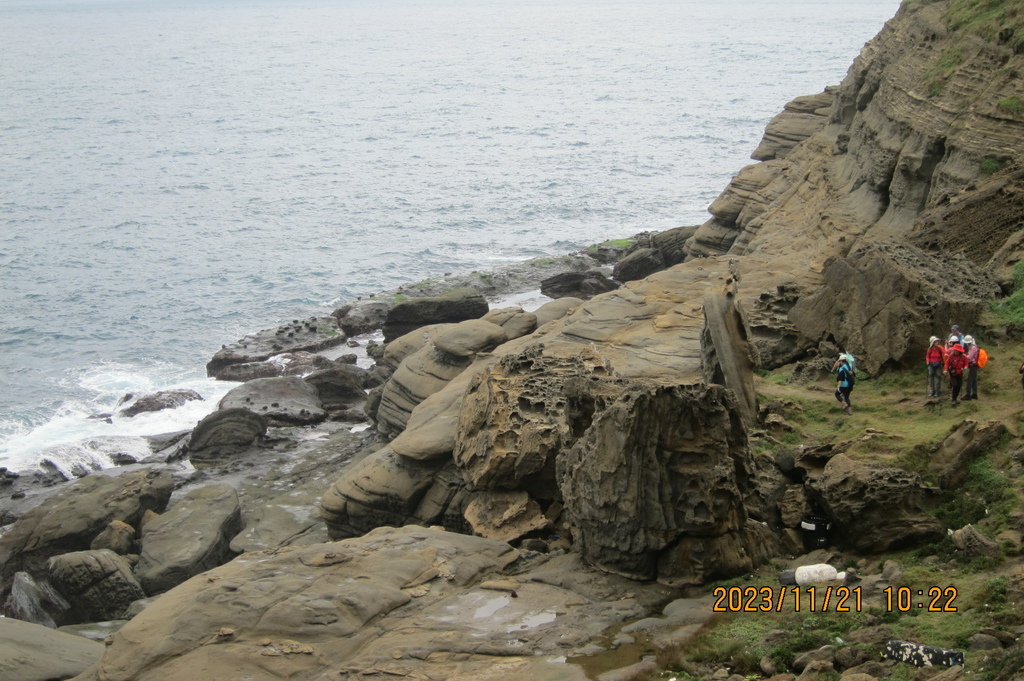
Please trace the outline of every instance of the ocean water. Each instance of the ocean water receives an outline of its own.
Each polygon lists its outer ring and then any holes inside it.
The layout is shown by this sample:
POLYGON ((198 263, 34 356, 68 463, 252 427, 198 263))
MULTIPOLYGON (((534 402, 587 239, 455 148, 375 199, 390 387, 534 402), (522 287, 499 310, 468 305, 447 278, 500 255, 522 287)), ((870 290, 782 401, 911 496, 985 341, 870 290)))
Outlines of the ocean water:
POLYGON ((0 139, 0 465, 22 470, 38 463, 40 449, 85 436, 147 434, 191 427, 232 385, 206 380, 203 365, 222 344, 287 319, 326 313, 345 301, 419 279, 567 252, 607 238, 705 221, 707 206, 749 158, 768 120, 789 100, 839 82, 864 43, 896 12, 897 0, 367 0, 0 0, 0 81, 3 85, 0 139), (172 388, 193 387, 208 399, 179 410, 104 423, 86 417, 110 410, 122 395, 172 388))

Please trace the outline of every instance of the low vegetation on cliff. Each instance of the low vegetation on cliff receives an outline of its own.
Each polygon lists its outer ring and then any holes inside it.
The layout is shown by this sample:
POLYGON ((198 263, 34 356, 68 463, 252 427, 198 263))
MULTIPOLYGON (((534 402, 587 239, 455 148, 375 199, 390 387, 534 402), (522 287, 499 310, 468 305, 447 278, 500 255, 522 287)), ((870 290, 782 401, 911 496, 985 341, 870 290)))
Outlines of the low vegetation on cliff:
MULTIPOLYGON (((809 381, 793 364, 762 375, 758 383, 759 401, 779 416, 753 442, 759 456, 771 457, 838 444, 846 454, 879 466, 896 466, 917 474, 936 491, 929 512, 951 531, 971 525, 991 541, 991 551, 973 554, 957 547, 951 535, 921 547, 868 555, 837 549, 819 550, 812 556, 863 575, 886 574, 885 582, 854 577, 847 585, 862 590, 863 601, 841 613, 817 600, 817 613, 805 602, 798 613, 790 603, 779 611, 722 613, 691 639, 677 646, 650 647, 660 666, 646 679, 753 679, 765 677, 831 680, 856 672, 901 681, 929 679, 944 668, 918 667, 884 660, 884 645, 893 638, 966 651, 965 673, 980 681, 1016 680, 1024 666, 1024 646, 1014 642, 1024 630, 1024 575, 1020 530, 1024 515, 1024 492, 1020 482, 1024 469, 1024 398, 1018 368, 1024 360, 1024 342, 1006 338, 986 344, 992 358, 981 374, 982 399, 955 407, 947 399, 927 399, 927 376, 923 362, 914 369, 861 378, 854 391, 855 414, 847 416, 833 396, 834 380, 821 374, 809 381), (955 489, 942 489, 930 455, 936 443, 967 421, 1007 427, 978 452, 955 489), (915 595, 931 588, 955 589, 955 612, 929 611, 929 599, 915 595), (901 604, 897 589, 908 586, 915 597, 901 604), (811 667, 816 659, 829 663, 811 667), (886 595, 884 585, 896 589, 886 595), (988 637, 1003 641, 996 646, 988 637)), ((751 574, 710 585, 711 589, 771 589, 777 606, 781 572, 792 565, 782 556, 751 574)), ((1000 318, 991 315, 982 334, 995 338, 1002 327, 1000 318)))

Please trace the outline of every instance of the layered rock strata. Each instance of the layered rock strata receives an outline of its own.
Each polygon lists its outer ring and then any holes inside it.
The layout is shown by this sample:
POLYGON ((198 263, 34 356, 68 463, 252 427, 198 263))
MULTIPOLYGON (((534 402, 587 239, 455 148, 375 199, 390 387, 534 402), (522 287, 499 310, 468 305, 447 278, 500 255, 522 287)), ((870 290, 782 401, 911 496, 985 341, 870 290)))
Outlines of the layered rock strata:
POLYGON ((422 528, 382 528, 357 539, 250 554, 190 581, 163 595, 112 637, 99 663, 79 677, 82 681, 139 679, 175 681, 201 668, 204 679, 248 678, 257 681, 324 678, 353 680, 376 674, 406 678, 487 679, 497 670, 506 678, 585 680, 578 668, 551 660, 575 653, 601 630, 648 612, 653 602, 667 597, 666 589, 595 575, 567 556, 520 567, 513 579, 501 572, 524 556, 504 542, 422 528))

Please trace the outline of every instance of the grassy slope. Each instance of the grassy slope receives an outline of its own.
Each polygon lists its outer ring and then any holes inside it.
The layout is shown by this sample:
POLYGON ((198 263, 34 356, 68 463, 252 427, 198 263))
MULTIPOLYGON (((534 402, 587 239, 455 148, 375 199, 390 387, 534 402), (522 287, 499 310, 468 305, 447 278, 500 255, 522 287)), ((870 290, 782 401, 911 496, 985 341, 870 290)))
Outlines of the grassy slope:
MULTIPOLYGON (((776 399, 789 403, 787 419, 796 430, 752 444, 762 456, 789 445, 853 441, 847 453, 861 460, 923 472, 924 461, 914 446, 936 442, 965 418, 1004 422, 1011 434, 973 465, 964 487, 948 495, 936 514, 953 529, 971 521, 991 538, 1006 530, 1012 514, 1024 508, 1021 481, 1006 477, 1011 453, 1020 448, 1024 422, 1024 395, 1017 370, 1024 358, 1024 343, 983 343, 991 358, 979 377, 981 400, 952 407, 947 399, 928 405, 925 364, 911 371, 859 381, 854 391, 854 416, 845 415, 832 395, 834 383, 827 379, 806 386, 791 382, 791 371, 783 369, 756 380, 762 405, 776 399)), ((885 560, 895 560, 906 569, 901 583, 916 588, 956 586, 958 613, 888 612, 881 598, 869 599, 860 613, 746 613, 720 616, 694 639, 677 649, 658 651, 663 670, 650 679, 705 678, 722 666, 750 679, 761 678, 759 663, 763 655, 771 658, 780 671, 790 671, 795 654, 846 639, 850 631, 877 624, 889 624, 895 637, 939 646, 966 649, 969 637, 986 627, 1009 629, 1024 624, 1024 604, 1007 599, 1008 571, 1020 563, 1019 547, 1004 542, 1000 557, 965 560, 947 539, 937 545, 879 556, 842 555, 837 562, 845 566, 857 566, 861 575, 877 574, 885 560), (766 633, 782 629, 793 633, 787 642, 765 643, 766 633)), ((1008 678, 1007 670, 1024 669, 1024 649, 1019 645, 987 660, 982 652, 968 652, 967 669, 980 680, 1008 678)), ((721 583, 726 586, 778 586, 778 572, 789 565, 781 558, 752 575, 721 583)), ((891 679, 920 679, 916 668, 899 663, 891 679)), ((868 659, 879 659, 880 646, 860 644, 868 659)))

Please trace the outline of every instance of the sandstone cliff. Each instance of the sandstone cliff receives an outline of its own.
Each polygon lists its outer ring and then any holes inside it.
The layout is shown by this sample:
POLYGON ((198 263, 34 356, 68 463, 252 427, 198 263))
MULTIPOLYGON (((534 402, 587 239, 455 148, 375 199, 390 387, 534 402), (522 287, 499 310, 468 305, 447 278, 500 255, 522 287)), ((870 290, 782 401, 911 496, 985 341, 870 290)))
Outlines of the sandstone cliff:
MULTIPOLYGON (((562 318, 480 356, 418 393, 406 424, 381 414, 381 433, 397 439, 340 480, 323 499, 325 517, 334 536, 358 535, 383 522, 444 523, 506 539, 554 526, 574 537, 579 551, 596 565, 631 576, 687 584, 741 569, 751 560, 730 537, 752 517, 767 521, 773 514, 760 507, 723 502, 745 495, 747 472, 735 478, 714 473, 724 451, 738 472, 751 469, 745 446, 727 447, 731 423, 755 425, 756 400, 750 381, 752 369, 776 367, 844 344, 870 373, 917 358, 931 333, 957 323, 970 325, 999 290, 1005 267, 1019 259, 1016 164, 1024 145, 1024 117, 1017 106, 1023 57, 1007 43, 948 28, 948 2, 906 5, 864 49, 839 87, 793 101, 770 123, 754 157, 762 161, 743 169, 709 209, 713 218, 694 230, 679 230, 683 246, 660 254, 662 261, 682 263, 584 303, 562 318), (611 484, 579 462, 617 460, 621 472, 648 456, 657 473, 646 485, 611 484), (684 507, 664 491, 705 477, 718 483, 689 485, 706 523, 698 530, 683 519, 666 519, 660 509, 684 507), (525 494, 515 507, 484 505, 520 529, 497 528, 468 506, 497 488, 525 494), (723 384, 730 393, 710 401, 703 391, 675 393, 675 406, 667 406, 658 386, 699 386, 723 384), (632 520, 616 530, 600 523, 619 512, 632 520), (659 420, 644 418, 653 411, 683 429, 670 434, 659 420), (703 560, 684 555, 693 540, 701 540, 703 560), (723 421, 706 411, 714 403, 730 415, 723 421), (687 465, 672 463, 682 451, 687 465)), ((385 394, 408 393, 403 363, 385 388, 385 394)), ((856 537, 857 527, 847 527, 854 545, 873 545, 879 538, 856 537)), ((659 242, 641 244, 647 262, 659 242)))

